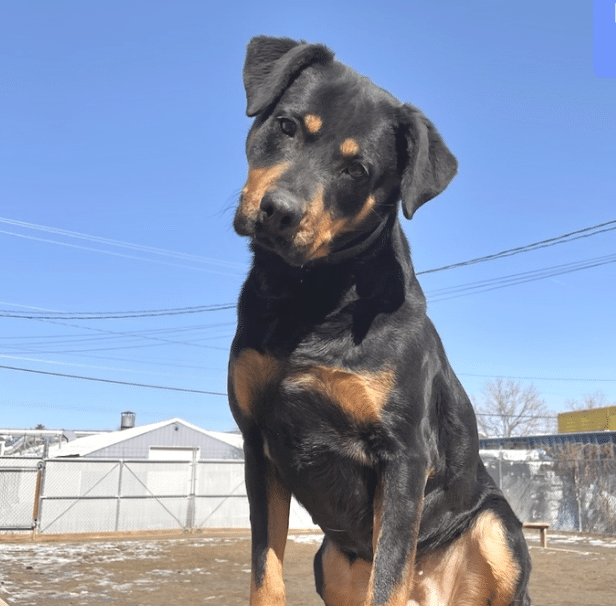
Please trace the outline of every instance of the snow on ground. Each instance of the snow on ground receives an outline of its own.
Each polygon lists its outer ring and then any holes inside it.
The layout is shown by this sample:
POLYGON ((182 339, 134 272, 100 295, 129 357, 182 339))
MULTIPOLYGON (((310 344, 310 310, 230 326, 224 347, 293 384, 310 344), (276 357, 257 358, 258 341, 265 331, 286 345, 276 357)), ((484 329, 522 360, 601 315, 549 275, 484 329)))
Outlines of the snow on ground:
POLYGON ((479 451, 480 457, 484 462, 495 459, 499 459, 505 461, 527 462, 532 461, 544 461, 546 458, 546 454, 544 450, 538 449, 529 450, 525 449, 484 449, 479 451))
MULTIPOLYGON (((183 569, 178 579, 178 571, 154 568, 144 571, 143 575, 130 583, 119 584, 114 581, 114 573, 102 566, 115 562, 134 562, 138 560, 155 560, 165 557, 169 546, 175 539, 164 540, 92 541, 59 543, 55 542, 13 543, 0 542, 0 597, 20 606, 39 606, 51 600, 57 601, 78 599, 81 604, 103 604, 136 586, 147 591, 155 591, 162 580, 172 576, 175 582, 189 582, 194 575, 211 574, 202 568, 183 569), (9 571, 16 570, 16 562, 20 571, 32 571, 28 581, 16 582, 9 571), (73 587, 71 591, 60 589, 69 584, 73 587), (79 562, 87 563, 87 567, 80 567, 79 562)), ((181 539, 184 545, 206 548, 208 543, 236 542, 234 538, 216 538, 181 539)))
POLYGON ((320 545, 323 539, 324 535, 321 533, 312 533, 310 534, 291 534, 288 538, 293 541, 297 543, 311 544, 315 544, 320 545))
MULTIPOLYGON (((235 542, 240 539, 221 536, 168 539, 118 540, 105 540, 61 543, 57 542, 0 542, 0 597, 20 606, 34 606, 59 601, 84 604, 101 605, 116 600, 126 591, 137 588, 141 591, 155 592, 162 582, 173 579, 173 583, 190 583, 198 577, 213 573, 203 567, 207 560, 200 560, 201 567, 188 566, 181 569, 167 569, 168 560, 163 559, 173 544, 179 542, 185 545, 207 550, 208 545, 235 542), (158 560, 166 563, 160 566, 152 561, 152 568, 144 567, 129 583, 119 584, 107 564, 116 562, 127 562, 127 567, 139 560, 158 560), (31 575, 12 578, 16 571, 32 571, 31 575), (79 567, 79 562, 88 563, 83 567, 79 567)), ((603 537, 548 531, 548 550, 555 554, 559 551, 574 551, 582 557, 596 556, 599 551, 605 553, 605 548, 613 549, 616 557, 616 537, 603 537)), ((289 535, 289 540, 305 544, 314 544, 316 549, 323 536, 319 533, 298 534, 289 535)), ((539 533, 528 530, 526 535, 532 549, 539 549, 539 533)), ((249 573, 248 569, 242 566, 241 572, 249 573)))
POLYGON ((616 548, 616 537, 598 537, 590 535, 564 534, 557 531, 551 534, 548 530, 548 546, 556 545, 560 546, 565 545, 573 546, 582 548, 587 547, 616 548))

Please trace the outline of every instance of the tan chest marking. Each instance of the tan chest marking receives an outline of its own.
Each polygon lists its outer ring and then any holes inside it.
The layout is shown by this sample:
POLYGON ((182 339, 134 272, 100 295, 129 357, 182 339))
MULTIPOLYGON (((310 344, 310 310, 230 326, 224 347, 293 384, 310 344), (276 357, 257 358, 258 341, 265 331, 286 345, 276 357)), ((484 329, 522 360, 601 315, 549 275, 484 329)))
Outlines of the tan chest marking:
POLYGON ((240 408, 245 415, 250 416, 255 400, 271 385, 279 379, 280 373, 280 364, 276 359, 266 354, 261 354, 253 349, 244 349, 232 364, 232 380, 235 397, 240 408))
POLYGON ((393 370, 386 370, 379 372, 358 374, 345 370, 318 366, 292 376, 287 380, 306 389, 321 393, 334 403, 339 406, 353 419, 362 422, 379 422, 381 411, 386 403, 394 384, 395 376, 393 370))

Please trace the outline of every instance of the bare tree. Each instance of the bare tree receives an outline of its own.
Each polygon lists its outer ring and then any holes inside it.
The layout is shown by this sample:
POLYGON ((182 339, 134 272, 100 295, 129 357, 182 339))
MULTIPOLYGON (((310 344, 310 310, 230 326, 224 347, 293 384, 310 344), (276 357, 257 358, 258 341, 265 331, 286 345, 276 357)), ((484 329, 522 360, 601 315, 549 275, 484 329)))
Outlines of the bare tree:
POLYGON ((599 390, 590 394, 584 394, 581 401, 574 399, 569 399, 565 401, 565 404, 569 410, 585 410, 610 406, 612 404, 607 401, 606 395, 601 391, 599 390))
POLYGON ((481 403, 476 402, 476 397, 472 397, 477 415, 477 419, 480 433, 488 437, 507 437, 539 434, 553 431, 554 417, 547 408, 533 384, 524 387, 517 381, 498 378, 492 381, 487 381, 483 389, 481 403))

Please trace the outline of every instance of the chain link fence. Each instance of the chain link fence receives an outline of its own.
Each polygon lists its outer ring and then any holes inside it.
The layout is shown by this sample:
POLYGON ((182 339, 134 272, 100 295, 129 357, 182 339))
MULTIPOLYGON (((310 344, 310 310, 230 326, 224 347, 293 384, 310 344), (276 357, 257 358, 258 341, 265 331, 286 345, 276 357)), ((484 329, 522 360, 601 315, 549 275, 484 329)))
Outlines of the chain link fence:
POLYGON ((42 461, 37 458, 13 457, 0 457, 0 530, 11 531, 17 531, 30 530, 34 528, 34 520, 37 514, 35 510, 42 475, 41 473, 42 461))
POLYGON ((243 465, 242 461, 205 462, 130 460, 52 459, 46 461, 43 488, 40 500, 38 533, 53 534, 147 530, 188 529, 206 526, 238 527, 245 526, 243 465))
POLYGON ((544 449, 532 450, 485 450, 481 453, 489 473, 506 495, 519 518, 525 522, 549 522, 551 529, 612 535, 616 535, 616 446, 612 443, 564 444, 546 445, 544 449))
MULTIPOLYGON (((0 457, 0 532, 29 530, 41 534, 99 533, 168 530, 190 530, 198 528, 249 528, 249 511, 244 480, 244 463, 240 460, 202 461, 166 461, 74 458, 44 460, 16 458, 10 460, 0 457)), ((305 510, 294 501, 291 508, 291 528, 315 528, 314 524, 305 510)))
MULTIPOLYGON (((244 483, 244 464, 239 460, 203 461, 166 461, 74 458, 36 459, 0 457, 0 532, 28 531, 43 534, 97 533, 166 530, 188 530, 200 528, 249 528, 248 503, 244 483)), ((482 456, 489 472, 507 497, 519 518, 525 522, 546 522, 554 529, 616 535, 616 454, 614 444, 564 444, 531 451, 501 450, 483 450, 482 456)), ((296 529, 315 527, 308 513, 293 500, 291 508, 290 527, 296 529)))

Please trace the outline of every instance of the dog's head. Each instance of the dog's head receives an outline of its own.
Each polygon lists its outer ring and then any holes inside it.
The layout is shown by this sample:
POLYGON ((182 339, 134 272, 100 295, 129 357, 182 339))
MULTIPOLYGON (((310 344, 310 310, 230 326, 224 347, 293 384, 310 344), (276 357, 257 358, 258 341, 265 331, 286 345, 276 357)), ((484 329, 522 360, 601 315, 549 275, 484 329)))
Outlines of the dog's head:
POLYGON ((336 258, 343 250, 352 251, 378 234, 401 200, 405 216, 410 219, 417 208, 444 190, 457 171, 457 162, 430 121, 415 107, 401 103, 388 93, 333 58, 333 53, 323 45, 301 43, 288 39, 257 37, 249 43, 244 69, 244 81, 247 97, 247 116, 256 117, 247 139, 248 175, 233 224, 238 234, 251 237, 255 244, 275 252, 292 265, 336 258))

